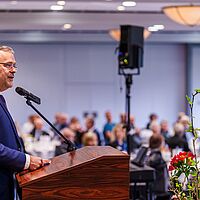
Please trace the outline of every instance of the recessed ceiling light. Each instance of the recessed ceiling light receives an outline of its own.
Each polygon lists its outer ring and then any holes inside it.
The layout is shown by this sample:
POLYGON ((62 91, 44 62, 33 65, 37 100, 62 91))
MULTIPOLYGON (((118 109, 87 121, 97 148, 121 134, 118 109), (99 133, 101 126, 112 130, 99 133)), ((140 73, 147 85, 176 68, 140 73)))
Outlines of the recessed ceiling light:
POLYGON ((124 11, 125 9, 125 7, 121 5, 117 7, 117 10, 120 11, 124 11))
POLYGON ((10 1, 11 4, 16 5, 18 2, 19 1, 10 1))
POLYGON ((148 31, 153 32, 155 32, 159 30, 155 27, 153 26, 149 26, 151 27, 148 27, 148 31))
POLYGON ((71 28, 72 26, 73 25, 67 23, 63 25, 63 29, 66 30, 71 28))
POLYGON ((123 6, 128 7, 132 7, 136 6, 136 2, 132 1, 124 1, 122 4, 123 6))
POLYGON ((57 5, 59 5, 64 6, 66 2, 64 1, 57 1, 57 5))
POLYGON ((63 10, 63 6, 59 5, 53 5, 49 8, 52 10, 63 10))
POLYGON ((113 0, 106 0, 104 1, 110 2, 113 0))
POLYGON ((158 25, 155 25, 153 26, 159 30, 163 30, 165 28, 164 25, 160 25, 162 24, 158 25))

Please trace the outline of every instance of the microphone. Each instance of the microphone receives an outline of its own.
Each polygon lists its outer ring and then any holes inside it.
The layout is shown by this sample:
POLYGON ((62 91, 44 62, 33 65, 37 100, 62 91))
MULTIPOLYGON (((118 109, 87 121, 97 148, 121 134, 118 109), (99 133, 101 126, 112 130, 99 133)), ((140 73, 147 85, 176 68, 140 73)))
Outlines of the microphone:
POLYGON ((37 104, 41 104, 41 102, 40 98, 36 96, 31 93, 20 87, 16 87, 15 91, 20 95, 25 97, 23 98, 27 98, 25 99, 35 102, 37 104))

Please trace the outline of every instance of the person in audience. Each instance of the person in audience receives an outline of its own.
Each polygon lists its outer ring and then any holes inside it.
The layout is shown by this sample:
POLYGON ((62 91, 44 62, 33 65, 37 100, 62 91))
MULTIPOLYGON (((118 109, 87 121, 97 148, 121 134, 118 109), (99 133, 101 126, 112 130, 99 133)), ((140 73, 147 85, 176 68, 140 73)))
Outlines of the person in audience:
POLYGON ((68 126, 67 121, 68 117, 67 119, 67 114, 63 113, 56 113, 55 117, 55 121, 54 125, 59 131, 68 126))
POLYGON ((149 121, 146 127, 146 129, 150 129, 150 126, 153 121, 157 121, 158 119, 158 118, 157 114, 153 113, 151 115, 150 113, 149 120, 149 121))
MULTIPOLYGON (((67 120, 68 119, 67 114, 59 112, 55 114, 55 122, 53 124, 58 131, 62 130, 63 128, 68 127, 67 120)), ((53 138, 56 139, 60 140, 60 138, 56 132, 55 134, 55 132, 52 128, 51 130, 53 133, 53 138)))
MULTIPOLYGON (((161 149, 164 139, 162 135, 158 134, 153 134, 150 138, 149 143, 150 153, 148 157, 147 158, 146 164, 155 169, 156 176, 156 180, 154 182, 152 189, 156 196, 160 196, 162 194, 166 194, 167 197, 168 195, 169 177, 168 172, 167 165, 163 158, 161 153, 161 149)), ((155 199, 159 199, 158 197, 155 199)))
POLYGON ((29 133, 33 130, 34 126, 34 120, 38 118, 40 118, 37 114, 33 114, 28 117, 28 121, 23 124, 21 131, 22 135, 26 136, 24 135, 29 134, 31 134, 29 133))
POLYGON ((82 139, 83 131, 80 123, 77 117, 72 117, 70 120, 69 127, 73 132, 74 130, 75 136, 75 143, 78 149, 79 148, 82 146, 82 141, 81 141, 82 139))
POLYGON ((187 115, 183 115, 182 117, 181 115, 180 122, 184 127, 184 130, 187 130, 189 126, 190 120, 188 116, 187 115))
POLYGON ((44 126, 43 120, 40 118, 38 118, 34 120, 34 127, 30 134, 34 139, 34 141, 39 141, 41 136, 48 136, 50 137, 49 133, 45 132, 47 131, 44 131, 43 125, 44 126))
POLYGON ((126 122, 127 124, 126 119, 126 113, 120 113, 120 122, 119 123, 123 125, 121 126, 126 126, 126 122))
POLYGON ((150 125, 150 127, 149 127, 152 132, 152 134, 161 134, 161 128, 159 124, 158 125, 157 121, 152 121, 150 125))
POLYGON ((167 120, 162 120, 160 124, 161 131, 160 131, 162 136, 164 137, 165 141, 166 142, 169 138, 171 135, 170 134, 168 122, 167 120))
POLYGON ((132 115, 130 115, 130 127, 131 129, 135 129, 135 117, 132 115))
MULTIPOLYGON (((69 128, 65 128, 61 130, 61 135, 62 133, 64 137, 74 143, 75 139, 75 132, 69 128)), ((60 146, 56 146, 55 152, 55 156, 57 156, 68 152, 68 143, 67 145, 63 139, 62 138, 61 144, 60 146)))
POLYGON ((135 150, 139 148, 142 144, 142 139, 141 134, 140 136, 141 130, 139 128, 135 128, 129 133, 131 133, 130 136, 130 151, 134 153, 135 153, 135 150))
POLYGON ((98 144, 98 138, 96 134, 97 133, 92 132, 88 132, 84 134, 82 138, 82 142, 83 146, 97 146, 98 144))
POLYGON ((118 124, 114 127, 113 132, 113 134, 115 138, 114 137, 113 142, 110 143, 110 147, 111 146, 121 151, 123 151, 127 152, 127 146, 126 137, 125 133, 126 135, 125 127, 124 129, 122 124, 118 124))
POLYGON ((185 131, 184 128, 183 124, 179 123, 176 123, 174 126, 174 136, 169 138, 167 144, 168 144, 170 149, 172 150, 178 148, 183 149, 181 150, 188 152, 186 151, 190 151, 188 147, 188 143, 184 136, 185 131))
POLYGON ((178 116, 176 123, 182 123, 180 121, 182 117, 186 115, 185 112, 180 112, 179 111, 178 116))
POLYGON ((109 144, 112 137, 112 131, 115 125, 116 124, 112 122, 112 116, 110 111, 109 111, 105 112, 105 114, 106 122, 103 128, 103 133, 106 146, 107 145, 109 144))
POLYGON ((85 123, 86 129, 84 134, 88 132, 92 132, 96 134, 98 139, 98 145, 101 145, 101 140, 99 131, 95 128, 95 122, 93 117, 88 116, 87 118, 86 116, 85 123))

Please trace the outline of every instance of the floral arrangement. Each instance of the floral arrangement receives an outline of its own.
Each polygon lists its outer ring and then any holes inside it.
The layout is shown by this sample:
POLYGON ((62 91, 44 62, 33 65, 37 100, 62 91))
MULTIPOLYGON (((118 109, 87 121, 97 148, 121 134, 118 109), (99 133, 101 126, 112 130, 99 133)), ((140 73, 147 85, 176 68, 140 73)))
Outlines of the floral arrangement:
POLYGON ((189 129, 185 131, 192 133, 194 137, 193 142, 194 154, 190 152, 181 152, 173 157, 171 160, 169 167, 169 171, 171 172, 170 181, 170 191, 174 194, 173 199, 180 200, 200 200, 200 172, 198 167, 198 163, 196 151, 195 143, 198 137, 198 131, 200 131, 200 128, 194 128, 194 123, 193 108, 194 104, 195 96, 200 93, 200 89, 196 89, 191 98, 186 95, 186 98, 190 107, 190 116, 191 122, 187 125, 189 125, 189 129))

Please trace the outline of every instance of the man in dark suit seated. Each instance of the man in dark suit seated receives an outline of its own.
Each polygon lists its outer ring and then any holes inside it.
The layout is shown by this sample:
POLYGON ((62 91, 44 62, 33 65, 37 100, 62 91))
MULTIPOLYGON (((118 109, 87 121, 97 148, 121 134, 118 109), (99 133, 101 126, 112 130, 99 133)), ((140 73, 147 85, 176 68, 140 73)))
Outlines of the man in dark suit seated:
POLYGON ((162 156, 161 151, 161 147, 164 140, 163 136, 162 136, 159 134, 153 134, 150 138, 149 143, 150 153, 147 159, 147 165, 155 169, 156 175, 156 179, 153 185, 153 192, 154 192, 156 196, 156 200, 168 200, 170 196, 168 192, 169 181, 169 177, 167 167, 167 165, 162 156))
MULTIPOLYGON (((20 196, 20 190, 15 187, 16 183, 15 177, 15 173, 27 169, 31 170, 35 170, 47 163, 51 161, 42 159, 39 157, 31 156, 25 153, 17 132, 15 125, 11 116, 8 110, 4 97, 0 94, 0 200, 12 200, 16 198, 15 193, 18 192, 18 196, 20 196)), ((16 62, 12 48, 5 46, 0 46, 0 92, 2 92, 13 86, 13 81, 15 74, 17 70, 16 66, 16 62)))

